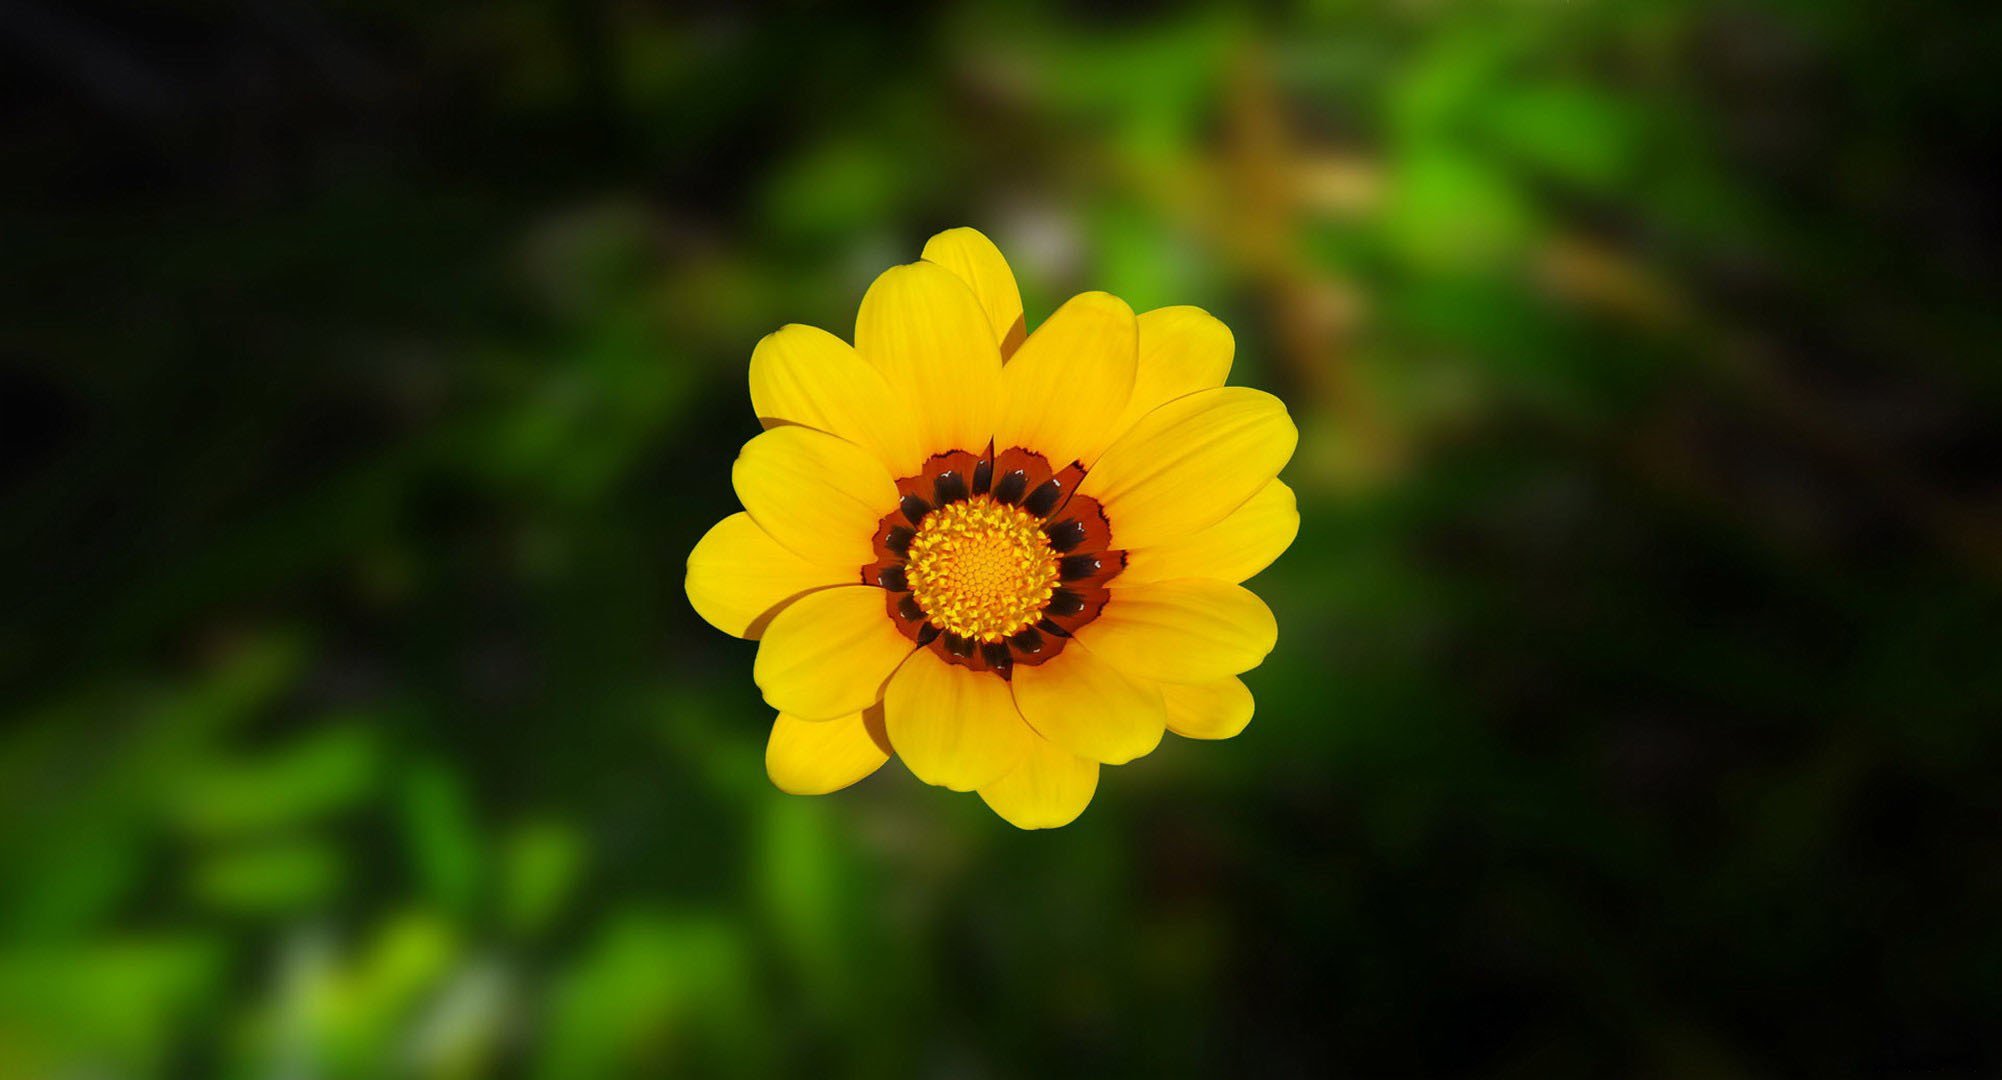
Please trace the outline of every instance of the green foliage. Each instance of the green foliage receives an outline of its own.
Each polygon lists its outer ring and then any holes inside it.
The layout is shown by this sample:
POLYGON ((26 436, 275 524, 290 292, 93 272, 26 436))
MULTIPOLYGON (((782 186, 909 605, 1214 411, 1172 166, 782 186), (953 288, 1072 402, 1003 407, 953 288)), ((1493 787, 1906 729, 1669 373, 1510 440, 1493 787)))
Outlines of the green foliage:
POLYGON ((380 766, 376 733, 359 718, 341 726, 328 727, 304 735, 287 748, 267 750, 244 760, 211 763, 172 778, 178 789, 170 798, 166 815, 182 829, 198 837, 218 838, 270 832, 310 823, 367 801, 380 766))
POLYGON ((875 18, 505 0, 470 8, 361 2, 299 12, 156 4, 129 26, 34 3, 1 144, 14 192, 0 203, 0 425, 24 447, 0 477, 0 1076, 1310 1075, 1991 1075, 2002 986, 1993 863, 2002 559, 1987 458, 2002 388, 1992 185, 1972 170, 1997 126, 1993 18, 1862 5, 1309 3, 1135 15, 995 2, 875 18), (871 276, 957 224, 983 228, 1009 253, 1034 322, 1081 289, 1215 311, 1239 343, 1233 381, 1279 392, 1300 422, 1301 540, 1256 583, 1283 627, 1246 733, 1107 770, 1087 816, 1058 833, 1016 834, 969 797, 924 788, 895 764, 837 797, 793 799, 765 782, 752 645, 715 634, 680 595, 685 553, 733 504, 729 462, 755 430, 743 378, 754 342, 786 321, 847 333, 871 276))
POLYGON ((402 795, 402 833, 409 847, 409 859, 423 896, 441 909, 469 916, 483 887, 484 862, 481 836, 459 774, 440 764, 421 760, 410 767, 402 795))

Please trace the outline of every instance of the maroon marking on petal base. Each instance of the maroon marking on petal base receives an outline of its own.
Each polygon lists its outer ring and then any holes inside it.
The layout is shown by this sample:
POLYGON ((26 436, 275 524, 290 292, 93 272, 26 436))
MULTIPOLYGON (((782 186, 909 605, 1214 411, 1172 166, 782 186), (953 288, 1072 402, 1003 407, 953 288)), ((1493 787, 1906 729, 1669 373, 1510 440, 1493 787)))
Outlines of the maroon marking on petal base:
POLYGON ((905 552, 915 532, 904 523, 901 512, 893 511, 881 519, 872 541, 873 560, 860 568, 860 583, 867 585, 880 585, 880 575, 893 569, 901 571, 905 561, 905 552))
POLYGON ((915 640, 921 627, 925 622, 925 615, 910 594, 890 592, 885 590, 885 610, 892 622, 907 636, 915 640))
POLYGON ((1094 498, 1074 495, 1086 472, 1079 462, 1055 469, 1043 454, 1017 447, 998 451, 990 445, 979 452, 953 451, 932 456, 918 473, 898 480, 899 505, 881 518, 872 546, 876 558, 861 570, 862 583, 884 587, 886 609, 894 624, 919 647, 928 648, 947 663, 1008 678, 1016 665, 1045 663, 1062 652, 1075 630, 1096 618, 1109 598, 1105 585, 1125 567, 1125 552, 1112 548, 1111 528, 1102 507, 1094 498), (909 592, 905 558, 926 516, 935 508, 980 494, 989 494, 998 502, 1016 506, 1044 520, 1044 532, 1060 556, 1059 572, 1062 582, 1036 623, 1002 640, 987 642, 965 638, 934 625, 909 592))
MULTIPOLYGON (((1083 553, 1061 557, 1058 563, 1059 576, 1062 581, 1069 583, 1090 579, 1099 573, 1106 562, 1100 553, 1083 553)), ((879 579, 888 587, 887 570, 879 575, 879 579)))
POLYGON ((948 632, 940 633, 936 640, 920 641, 921 645, 928 643, 934 654, 947 663, 980 672, 991 672, 1005 679, 1010 678, 1015 666, 1042 664, 1061 651, 1064 639, 1045 637, 1032 627, 1002 641, 980 642, 962 638, 948 632))
POLYGON ((1060 554, 1073 554, 1103 551, 1110 547, 1113 540, 1109 523, 1100 503, 1093 497, 1077 495, 1072 497, 1059 513, 1052 516, 1044 531, 1060 554))
POLYGON ((1088 584, 1068 583, 1057 590, 1038 627, 1048 632, 1053 625, 1064 636, 1070 635, 1096 618, 1109 598, 1109 592, 1102 587, 1088 584))
POLYGON ((1035 507, 1029 507, 1025 500, 1025 508, 1044 517, 1053 519, 1066 513, 1073 498, 1086 473, 1081 463, 1073 462, 1056 472, 1045 484, 1046 488, 1054 485, 1058 494, 1047 510, 1040 510, 1035 507))
POLYGON ((1108 550, 1100 552, 1069 556, 1059 563, 1060 577, 1065 587, 1075 589, 1104 588, 1122 572, 1127 562, 1127 553, 1120 550, 1108 550))
POLYGON ((1014 661, 1008 644, 1001 642, 982 644, 980 651, 981 657, 992 670, 1006 678, 1011 675, 1014 661))
MULTIPOLYGON (((968 479, 978 467, 981 458, 968 451, 951 451, 934 455, 925 462, 919 473, 898 480, 896 484, 900 496, 907 505, 914 499, 923 503, 926 511, 942 503, 966 497, 968 479), (957 479, 946 478, 947 473, 956 474, 957 479), (941 491, 940 482, 945 478, 945 488, 941 491)), ((919 524, 919 520, 910 521, 913 526, 919 524)))
POLYGON ((1084 524, 1073 519, 1067 518, 1063 521, 1050 523, 1043 530, 1051 545, 1052 549, 1060 554, 1072 552, 1082 545, 1088 534, 1084 524))
POLYGON ((1077 615, 1085 610, 1086 602, 1081 594, 1068 588, 1059 588, 1054 591, 1051 599, 1045 608, 1045 615, 1057 617, 1068 617, 1077 615))
POLYGON ((1123 570, 1127 560, 1125 551, 1109 547, 1113 539, 1109 522, 1099 502, 1090 496, 1074 496, 1044 529, 1045 533, 1064 556, 1059 565, 1060 577, 1066 585, 1105 586, 1123 570))
POLYGON ((1021 505, 1024 510, 1037 517, 1046 517, 1060 505, 1066 494, 1062 481, 1053 476, 1031 491, 1021 505))
POLYGON ((996 454, 994 460, 994 480, 993 495, 997 501, 1013 505, 1020 505, 1029 493, 1051 478, 1054 471, 1047 459, 1041 454, 1019 448, 1009 448, 996 454))
POLYGON ((969 482, 966 475, 955 469, 949 469, 941 472, 934 481, 932 502, 934 506, 942 506, 970 498, 969 482))
POLYGON ((1018 467, 999 474, 993 485, 993 497, 999 502, 1010 505, 1017 505, 1026 494, 1028 477, 1026 469, 1018 467))

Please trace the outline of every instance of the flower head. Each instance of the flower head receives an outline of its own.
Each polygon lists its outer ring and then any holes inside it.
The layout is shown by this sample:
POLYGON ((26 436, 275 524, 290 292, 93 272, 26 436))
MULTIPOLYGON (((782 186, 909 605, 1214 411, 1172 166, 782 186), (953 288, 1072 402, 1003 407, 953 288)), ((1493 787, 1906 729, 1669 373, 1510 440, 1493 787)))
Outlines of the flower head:
POLYGON ((821 794, 853 784, 896 754, 924 782, 978 794, 1003 818, 1024 829, 1066 825, 1091 801, 1101 765, 1124 764, 1153 750, 1167 729, 1191 738, 1229 738, 1249 723, 1253 699, 1237 676, 1262 662, 1277 638, 1270 610, 1240 584, 1285 551, 1299 529, 1293 494, 1277 477, 1298 437, 1282 403, 1259 390, 1224 386, 1235 346, 1227 328, 1203 311, 1182 306, 1135 314, 1119 299, 1097 291, 1072 298, 1029 335, 1011 270, 987 237, 963 227, 933 237, 919 262, 886 270, 863 296, 853 347, 827 332, 793 324, 764 338, 750 360, 751 401, 765 431, 745 445, 732 474, 744 510, 713 527, 690 554, 686 590, 696 611, 721 630, 760 641, 753 677, 778 715, 766 750, 769 776, 786 792, 821 794))

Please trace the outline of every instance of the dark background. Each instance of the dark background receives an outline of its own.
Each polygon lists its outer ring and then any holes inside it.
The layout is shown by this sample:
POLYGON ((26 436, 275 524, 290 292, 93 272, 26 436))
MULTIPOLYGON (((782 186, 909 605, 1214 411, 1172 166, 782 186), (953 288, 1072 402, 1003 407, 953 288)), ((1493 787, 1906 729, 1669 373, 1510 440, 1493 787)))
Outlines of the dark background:
POLYGON ((608 2, 125 4, 0 0, 0 952, 0 1076, 852 1075, 1986 1076, 2002 1071, 2002 682, 2001 251, 1997 206, 1999 20, 1973 6, 1710 2, 1322 3, 1133 11, 1000 2, 903 13, 608 2), (892 765, 845 794, 809 801, 769 788, 750 647, 703 625, 680 592, 685 553, 733 504, 727 465, 755 430, 744 375, 754 341, 789 320, 847 333, 867 281, 957 224, 987 231, 1013 260, 1034 323, 1075 290, 1208 307, 1237 332, 1235 381, 1279 392, 1300 422, 1300 540, 1256 582, 1283 627, 1246 734, 1219 745, 1179 741, 1105 776, 1092 808, 1066 830, 1026 835, 892 765))

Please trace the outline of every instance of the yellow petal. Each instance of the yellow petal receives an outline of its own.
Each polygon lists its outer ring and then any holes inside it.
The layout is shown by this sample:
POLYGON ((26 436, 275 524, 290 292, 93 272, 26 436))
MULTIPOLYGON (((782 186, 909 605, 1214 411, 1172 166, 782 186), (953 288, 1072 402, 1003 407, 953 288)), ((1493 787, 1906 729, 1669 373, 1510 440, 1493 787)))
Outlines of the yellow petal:
POLYGON ((1041 664, 1015 666, 1012 683, 1016 703, 1023 716, 1036 731, 1071 754, 1112 765, 1123 764, 1151 752, 1161 742, 1166 718, 1161 690, 1154 685, 1130 678, 1074 640, 1061 653, 1041 664))
POLYGON ((997 450, 1018 446, 1041 452, 1057 470, 1076 460, 1091 464, 1119 430, 1106 422, 1124 409, 1133 384, 1136 336, 1134 315, 1123 301, 1102 291, 1079 294, 1056 311, 1027 340, 1003 369, 1003 402, 994 435, 997 450))
POLYGON ((894 482, 880 461, 854 444, 811 428, 786 426, 767 431, 747 442, 733 466, 732 481, 741 502, 756 523, 786 548, 816 564, 854 566, 859 581, 860 567, 874 560, 872 537, 882 516, 895 509, 899 501, 894 482))
POLYGON ((1117 579, 1123 586, 1187 577, 1207 577, 1239 584, 1263 570, 1290 546, 1299 531, 1299 516, 1293 491, 1282 481, 1274 479, 1242 506, 1217 523, 1191 535, 1156 546, 1128 551, 1128 563, 1117 579))
POLYGON ((1006 260, 990 239, 976 229, 961 227, 939 233, 926 242, 921 258, 945 267, 968 284, 979 300, 1003 356, 1008 356, 1022 343, 1025 332, 1023 307, 1016 281, 1006 260))
POLYGON ((1121 418, 1111 427, 1114 432, 1124 432, 1148 412, 1167 402, 1197 391, 1222 387, 1231 369, 1234 353, 1234 339, 1230 330, 1207 312, 1195 307, 1177 306, 1152 310, 1137 316, 1138 338, 1136 375, 1133 392, 1121 418))
POLYGON ((754 663, 754 679, 771 707, 804 720, 825 720, 860 711, 881 700, 885 681, 914 647, 886 614, 882 589, 857 584, 837 586, 808 593, 781 610, 766 629, 754 663))
POLYGON ((888 742, 882 731, 882 713, 879 705, 868 710, 825 721, 807 721, 782 713, 777 716, 766 748, 766 769, 773 784, 781 790, 795 795, 818 795, 840 790, 875 772, 889 758, 888 742))
MULTIPOLYGON (((1241 586, 1209 579, 1180 579, 1121 588, 1116 578, 1110 598, 1097 618, 1079 629, 1076 640, 1087 644, 1091 651, 1129 676, 1168 683, 1204 683, 1255 668, 1276 644, 1276 621, 1262 600, 1241 586)), ((791 607, 774 624, 774 628, 790 614, 791 607)), ((808 594, 796 606, 821 594, 808 594)))
POLYGON ((859 354, 885 376, 917 432, 919 454, 927 455, 953 450, 985 450, 998 406, 1002 361, 986 315, 971 289, 951 272, 934 263, 920 262, 891 268, 878 277, 863 298, 857 320, 856 347, 859 354))
POLYGON ((1268 393, 1243 387, 1222 387, 1180 397, 1146 415, 1106 450, 1079 486, 1079 494, 1098 498, 1110 523, 1114 546, 1130 550, 1178 539, 1216 523, 1254 496, 1290 460, 1298 434, 1282 402, 1268 393))
POLYGON ((1210 683, 1183 685, 1163 684, 1162 689, 1167 709, 1167 727, 1177 734, 1189 738, 1214 740, 1231 738, 1243 731, 1253 716, 1254 700, 1249 690, 1240 679, 1232 677, 1210 683))
POLYGON ((978 790, 983 801, 1007 822, 1025 830, 1062 827, 1077 818, 1093 798, 1099 773, 1099 763, 1072 755, 1047 740, 1036 738, 1020 764, 1004 777, 978 790))
POLYGON ((793 324, 766 336, 755 347, 750 365, 750 388, 754 410, 766 428, 793 423, 833 434, 874 453, 894 476, 914 473, 922 463, 915 448, 915 429, 881 373, 862 360, 846 342, 819 328, 793 324))
POLYGON ((772 617, 788 602, 806 592, 823 587, 855 581, 856 568, 833 564, 816 564, 803 559, 777 543, 745 513, 739 512, 719 522, 701 539, 688 557, 685 589, 692 606, 702 618, 725 633, 756 640, 772 617))
POLYGON ((921 649, 912 654, 889 683, 884 699, 887 734, 896 752, 915 776, 927 783, 966 792, 987 785, 1013 769, 1027 751, 1034 736, 1017 711, 1006 682, 992 674, 947 664, 929 649, 921 649))

